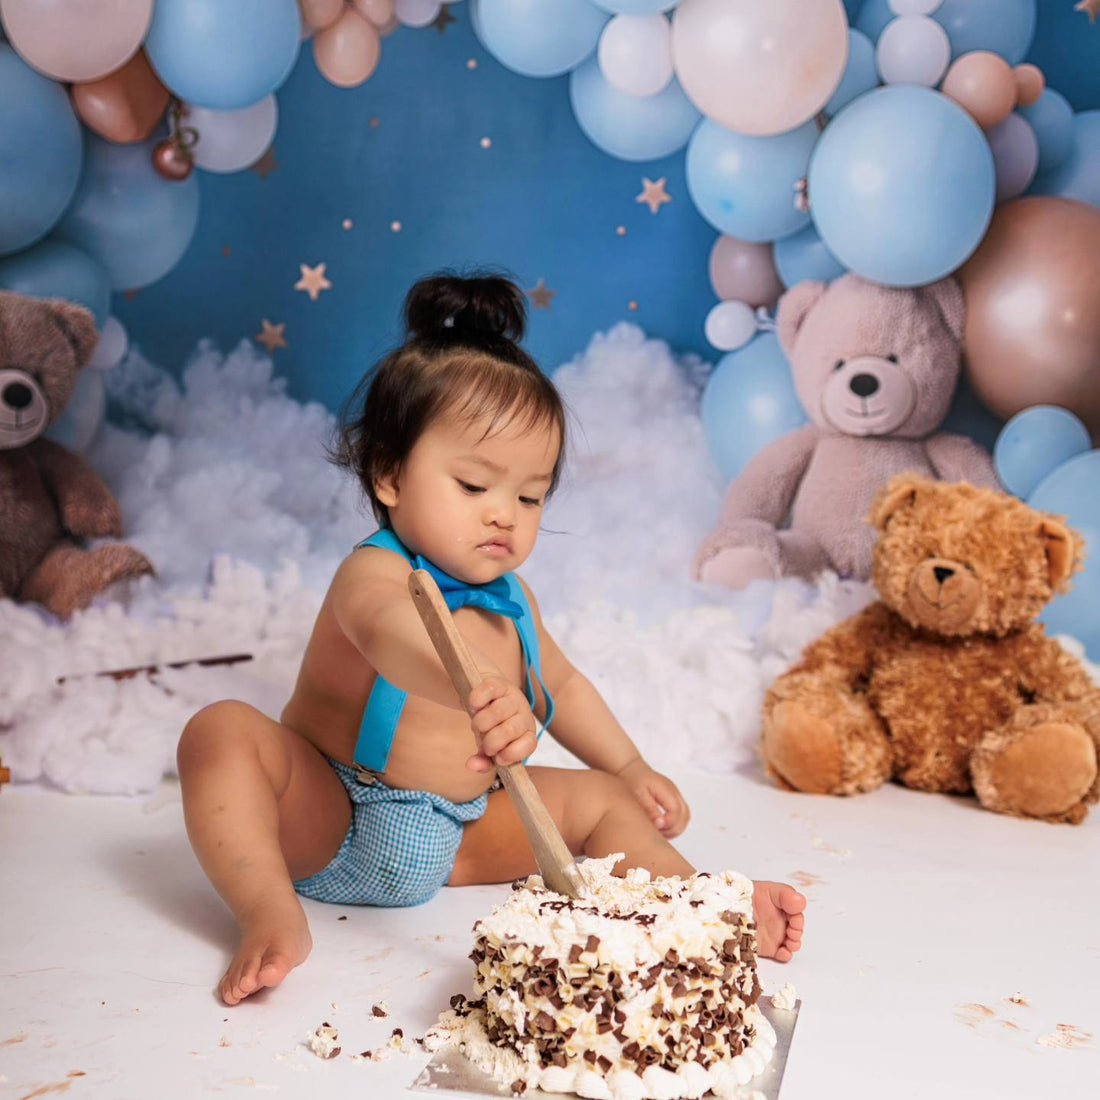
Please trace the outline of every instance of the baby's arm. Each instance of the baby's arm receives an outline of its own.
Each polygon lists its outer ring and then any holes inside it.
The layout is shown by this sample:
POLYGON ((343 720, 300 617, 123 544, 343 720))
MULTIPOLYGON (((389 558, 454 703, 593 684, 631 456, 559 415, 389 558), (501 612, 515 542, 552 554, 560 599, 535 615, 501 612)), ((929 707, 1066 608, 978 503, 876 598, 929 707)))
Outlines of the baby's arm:
POLYGON ((525 583, 520 581, 532 609, 539 642, 543 682, 555 702, 551 733, 555 739, 590 767, 620 776, 665 836, 674 837, 683 832, 691 815, 686 803, 673 782, 650 767, 597 690, 569 661, 546 630, 533 595, 525 583))

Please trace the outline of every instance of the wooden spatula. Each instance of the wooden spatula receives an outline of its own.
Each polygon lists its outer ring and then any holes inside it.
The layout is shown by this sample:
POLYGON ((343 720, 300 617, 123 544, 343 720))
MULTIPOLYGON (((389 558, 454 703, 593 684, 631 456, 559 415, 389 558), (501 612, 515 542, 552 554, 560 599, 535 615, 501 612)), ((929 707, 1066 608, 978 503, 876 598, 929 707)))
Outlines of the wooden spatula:
MULTIPOLYGON (((580 896, 584 881, 581 873, 523 764, 517 763, 497 767, 497 773, 514 804, 531 846, 540 872, 547 887, 558 893, 575 898, 580 896)), ((454 623, 450 610, 433 578, 425 570, 415 570, 409 577, 410 593, 435 648, 463 704, 468 700, 471 690, 483 679, 454 623)))

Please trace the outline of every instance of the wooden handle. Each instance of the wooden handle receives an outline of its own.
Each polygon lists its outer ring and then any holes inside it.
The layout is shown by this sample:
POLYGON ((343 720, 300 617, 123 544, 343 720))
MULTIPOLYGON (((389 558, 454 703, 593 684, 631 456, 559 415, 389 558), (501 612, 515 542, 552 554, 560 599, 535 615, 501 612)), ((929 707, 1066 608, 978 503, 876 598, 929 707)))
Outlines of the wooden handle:
MULTIPOLYGON (((497 766, 497 774, 514 804, 531 846, 544 881, 551 890, 573 898, 580 897, 583 877, 523 764, 497 766)), ((468 707, 469 693, 483 678, 455 624, 449 608, 433 578, 425 570, 416 570, 408 577, 410 594, 436 650, 464 706, 468 707)))

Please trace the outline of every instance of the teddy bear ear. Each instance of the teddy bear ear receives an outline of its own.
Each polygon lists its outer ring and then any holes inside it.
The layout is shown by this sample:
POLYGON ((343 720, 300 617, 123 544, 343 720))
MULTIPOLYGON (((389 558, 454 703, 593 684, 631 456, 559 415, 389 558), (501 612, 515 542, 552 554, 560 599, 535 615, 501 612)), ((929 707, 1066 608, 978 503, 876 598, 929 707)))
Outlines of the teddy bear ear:
POLYGON ((960 284, 953 278, 949 277, 922 288, 922 292, 933 301, 947 327, 957 341, 961 341, 964 333, 966 312, 964 295, 960 284))
POLYGON ((48 301, 51 318, 60 329, 72 347, 79 368, 85 366, 92 355, 99 338, 92 313, 87 309, 70 302, 58 299, 48 301))
POLYGON ((1038 534, 1042 543, 1047 563, 1051 588, 1057 592, 1079 567, 1078 547, 1076 537, 1065 525, 1050 517, 1044 517, 1039 521, 1038 534))
POLYGON ((796 284, 781 297, 778 306, 776 318, 777 336, 781 347, 786 355, 790 356, 797 334, 810 310, 820 301, 827 288, 827 283, 813 280, 807 280, 796 284))
POLYGON ((928 483, 926 479, 914 474, 903 473, 895 476, 880 491, 868 519, 880 531, 885 530, 891 518, 901 509, 911 506, 916 500, 920 492, 928 483))

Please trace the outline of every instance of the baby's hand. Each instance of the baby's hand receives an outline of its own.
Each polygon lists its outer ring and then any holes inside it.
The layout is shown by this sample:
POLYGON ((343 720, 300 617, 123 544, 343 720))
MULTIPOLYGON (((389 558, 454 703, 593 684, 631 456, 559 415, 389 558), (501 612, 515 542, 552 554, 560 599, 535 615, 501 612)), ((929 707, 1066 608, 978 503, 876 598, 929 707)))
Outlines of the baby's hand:
POLYGON ((481 750, 467 760, 467 767, 476 772, 490 771, 497 765, 505 765, 523 761, 537 746, 537 723, 526 698, 522 691, 499 676, 489 676, 471 691, 468 701, 469 708, 472 712, 471 724, 481 750))
POLYGON ((669 840, 683 833, 690 818, 690 812, 684 798, 671 780, 655 771, 639 758, 624 767, 618 774, 650 816, 658 830, 669 840))

